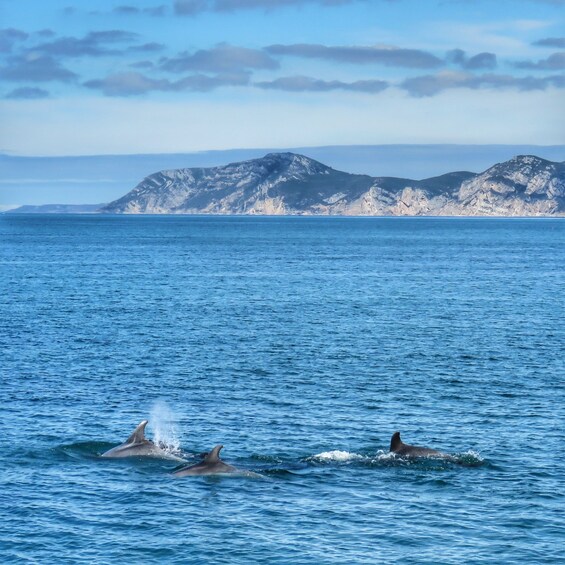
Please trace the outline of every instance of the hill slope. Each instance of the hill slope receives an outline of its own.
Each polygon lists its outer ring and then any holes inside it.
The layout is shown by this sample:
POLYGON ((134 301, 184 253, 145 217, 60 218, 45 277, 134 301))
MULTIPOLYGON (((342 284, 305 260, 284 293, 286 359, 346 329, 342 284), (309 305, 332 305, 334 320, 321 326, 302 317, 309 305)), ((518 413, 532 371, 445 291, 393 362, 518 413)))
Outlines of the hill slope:
POLYGON ((481 173, 455 172, 420 181, 390 177, 372 177, 338 171, 307 157, 291 153, 271 153, 262 158, 210 168, 192 168, 163 171, 148 176, 126 195, 102 208, 101 212, 135 214, 216 214, 381 215, 443 215, 520 216, 565 215, 565 163, 556 163, 532 156, 520 156, 494 166, 481 173))

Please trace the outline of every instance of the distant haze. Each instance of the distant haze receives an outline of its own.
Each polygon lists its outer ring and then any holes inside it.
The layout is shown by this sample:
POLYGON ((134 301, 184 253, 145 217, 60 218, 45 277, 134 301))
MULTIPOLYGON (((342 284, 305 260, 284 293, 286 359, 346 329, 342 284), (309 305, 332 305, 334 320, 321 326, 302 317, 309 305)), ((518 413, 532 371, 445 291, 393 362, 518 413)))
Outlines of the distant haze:
MULTIPOLYGON (((120 197, 137 185, 145 176, 160 170, 193 167, 210 167, 263 156, 267 153, 282 149, 265 148, 261 149, 239 149, 180 154, 106 155, 75 157, 24 157, 0 155, 0 210, 27 204, 96 204, 111 201, 120 197)), ((520 154, 532 154, 553 161, 565 161, 565 145, 544 146, 528 145, 358 145, 297 148, 283 149, 306 155, 338 170, 375 176, 392 176, 416 179, 428 178, 452 171, 480 172, 495 164, 520 154)))

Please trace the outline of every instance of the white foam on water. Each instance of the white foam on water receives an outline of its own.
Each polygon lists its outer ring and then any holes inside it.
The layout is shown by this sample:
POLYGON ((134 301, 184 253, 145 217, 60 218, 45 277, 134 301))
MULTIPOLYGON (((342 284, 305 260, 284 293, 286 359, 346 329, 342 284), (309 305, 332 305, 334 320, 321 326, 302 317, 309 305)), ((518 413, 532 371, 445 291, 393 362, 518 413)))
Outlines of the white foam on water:
POLYGON ((384 451, 380 450, 372 459, 374 461, 388 461, 393 460, 397 458, 397 456, 395 453, 388 451, 384 451))
POLYGON ((150 410, 150 424, 153 430, 153 439, 154 443, 166 451, 175 454, 180 452, 180 440, 176 425, 176 415, 164 400, 156 400, 150 410))
POLYGON ((484 461, 484 459, 479 452, 473 450, 469 450, 460 454, 463 456, 468 456, 473 457, 480 461, 484 461))
POLYGON ((485 460, 479 452, 473 450, 469 450, 462 453, 456 454, 456 458, 462 462, 474 463, 481 464, 485 462, 485 460))
POLYGON ((340 450, 331 450, 333 451, 324 452, 314 455, 310 458, 311 460, 324 461, 337 461, 341 462, 361 459, 365 459, 363 456, 358 454, 340 450))

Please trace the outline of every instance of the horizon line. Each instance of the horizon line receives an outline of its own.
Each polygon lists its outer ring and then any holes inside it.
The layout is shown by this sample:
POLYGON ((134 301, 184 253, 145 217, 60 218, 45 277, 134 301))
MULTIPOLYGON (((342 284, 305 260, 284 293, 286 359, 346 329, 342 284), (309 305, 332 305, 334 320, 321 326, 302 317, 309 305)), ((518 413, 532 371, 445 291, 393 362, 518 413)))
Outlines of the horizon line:
POLYGON ((41 159, 107 157, 128 157, 174 155, 193 155, 242 151, 271 151, 283 152, 293 150, 344 148, 401 147, 485 147, 518 147, 565 148, 565 142, 558 144, 512 143, 429 143, 354 144, 341 144, 283 147, 237 147, 225 149, 210 149, 162 152, 132 153, 55 154, 51 155, 25 154, 19 154, 6 150, 0 150, 0 157, 19 158, 37 158, 41 159))

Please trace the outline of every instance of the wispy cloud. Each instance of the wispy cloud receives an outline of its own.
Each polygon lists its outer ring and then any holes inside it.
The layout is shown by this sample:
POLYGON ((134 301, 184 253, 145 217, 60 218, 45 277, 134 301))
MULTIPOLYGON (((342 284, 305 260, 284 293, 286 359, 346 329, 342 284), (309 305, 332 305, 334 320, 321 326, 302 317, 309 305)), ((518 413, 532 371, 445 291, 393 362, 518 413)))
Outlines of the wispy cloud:
POLYGON ((172 83, 171 90, 179 91, 188 90, 200 92, 205 92, 222 87, 233 86, 244 86, 249 84, 250 78, 248 73, 227 73, 214 76, 210 76, 201 74, 191 75, 172 83))
POLYGON ((0 29, 0 52, 6 53, 11 51, 15 43, 26 40, 30 36, 27 33, 17 29, 12 28, 0 29))
POLYGON ((377 93, 386 89, 389 85, 386 81, 378 80, 362 80, 351 82, 344 82, 337 80, 327 81, 305 76, 292 76, 288 77, 283 77, 270 81, 266 81, 255 83, 255 86, 265 89, 279 90, 293 92, 325 92, 337 90, 341 90, 370 93, 377 93))
POLYGON ((84 83, 85 87, 101 91, 107 96, 115 96, 122 97, 142 95, 153 91, 170 92, 186 91, 205 92, 228 86, 244 86, 249 84, 249 73, 229 73, 212 76, 200 74, 191 75, 175 81, 170 81, 166 79, 154 79, 137 72, 125 72, 110 75, 102 79, 89 80, 84 83))
POLYGON ((134 52, 139 52, 144 53, 142 52, 148 53, 161 51, 165 49, 165 45, 161 43, 154 42, 145 43, 145 44, 130 46, 127 51, 134 52))
POLYGON ((243 71, 251 69, 275 69, 279 67, 279 63, 264 51, 234 46, 223 43, 209 49, 199 50, 193 53, 181 53, 176 57, 163 59, 160 64, 161 69, 172 72, 178 73, 190 71, 221 72, 230 72, 243 71))
POLYGON ((427 75, 408 79, 402 82, 400 86, 413 96, 418 97, 424 97, 433 96, 445 90, 457 88, 477 89, 481 88, 504 89, 513 89, 523 91, 544 90, 550 86, 563 87, 563 77, 556 76, 542 77, 516 77, 509 75, 494 74, 490 73, 479 75, 475 75, 470 73, 446 71, 435 75, 427 75))
POLYGON ((41 30, 40 30, 35 33, 37 36, 45 38, 52 37, 56 36, 56 34, 53 30, 46 28, 41 30))
POLYGON ((59 62, 52 57, 35 53, 29 53, 21 56, 10 57, 4 66, 0 67, 0 78, 6 81, 39 82, 57 81, 62 82, 70 82, 76 79, 77 75, 73 72, 61 66, 59 62))
POLYGON ((531 44, 535 46, 557 48, 565 48, 565 37, 552 37, 550 38, 544 38, 536 41, 531 44))
POLYGON ((447 61, 458 65, 467 70, 490 69, 496 68, 497 64, 496 54, 487 52, 480 53, 469 58, 463 49, 455 49, 447 52, 447 61))
POLYGON ((292 6, 298 7, 310 4, 315 4, 323 6, 332 6, 350 4, 369 0, 175 0, 173 5, 175 14, 183 16, 194 16, 203 12, 229 12, 253 9, 261 9, 269 11, 292 6))
POLYGON ((123 6, 118 6, 113 9, 113 13, 121 15, 136 15, 141 13, 141 9, 135 6, 121 5, 123 6))
POLYGON ((127 16, 144 15, 144 14, 156 17, 164 16, 166 14, 167 8, 165 5, 153 6, 155 7, 140 8, 136 6, 128 5, 121 5, 116 7, 112 11, 113 13, 118 15, 127 16))
POLYGON ((361 46, 329 46, 318 44, 300 44, 282 45, 270 45, 264 49, 269 53, 275 55, 292 56, 306 58, 322 59, 341 63, 364 64, 378 64, 387 66, 411 68, 436 68, 444 64, 439 58, 432 54, 422 50, 393 47, 361 46))
MULTIPOLYGON (((365 2, 373 2, 377 0, 174 0, 173 5, 174 13, 181 16, 194 16, 204 12, 232 12, 244 10, 259 9, 267 11, 272 11, 283 8, 292 7, 300 7, 308 5, 315 5, 328 7, 365 2)), ((534 3, 551 4, 560 6, 565 4, 565 0, 529 0, 534 3)), ((124 6, 120 8, 131 8, 131 6, 124 6)), ((453 2, 458 2, 462 0, 450 0, 453 2)))
POLYGON ((130 64, 129 67, 133 68, 142 69, 152 69, 156 66, 155 65, 152 61, 148 60, 144 60, 142 61, 138 61, 130 64))
POLYGON ((39 44, 33 47, 32 51, 59 57, 76 57, 89 56, 96 57, 121 54, 123 49, 110 48, 107 46, 125 43, 132 43, 138 39, 138 34, 126 31, 118 30, 109 30, 107 31, 97 31, 91 32, 81 38, 71 37, 62 37, 53 41, 39 44))
POLYGON ((8 93, 5 97, 7 99, 17 99, 30 100, 41 99, 49 97, 49 92, 43 89, 34 87, 20 87, 22 88, 17 88, 8 93))
POLYGON ((537 62, 531 61, 523 61, 515 63, 515 67, 520 69, 539 70, 560 70, 565 69, 565 52, 559 52, 551 55, 547 59, 538 60, 537 62))
POLYGON ((153 79, 137 72, 124 72, 110 75, 102 79, 95 79, 84 82, 84 86, 88 88, 102 91, 107 96, 128 96, 144 94, 151 91, 162 91, 170 89, 170 82, 165 79, 153 79))

